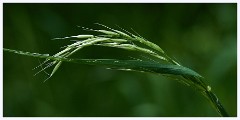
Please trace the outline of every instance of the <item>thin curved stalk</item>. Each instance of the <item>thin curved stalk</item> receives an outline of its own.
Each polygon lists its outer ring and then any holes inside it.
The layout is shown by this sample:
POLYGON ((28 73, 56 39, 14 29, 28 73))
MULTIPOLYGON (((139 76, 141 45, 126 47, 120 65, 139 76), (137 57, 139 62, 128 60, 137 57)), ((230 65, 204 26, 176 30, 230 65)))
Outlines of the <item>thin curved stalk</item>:
POLYGON ((40 58, 57 61, 64 62, 68 62, 81 64, 96 65, 101 65, 121 70, 127 70, 145 72, 155 73, 166 74, 178 75, 182 76, 186 79, 188 79, 189 80, 183 82, 193 85, 192 87, 201 91, 202 91, 203 94, 209 101, 221 116, 225 117, 229 116, 216 95, 211 91, 211 87, 207 85, 201 80, 202 78, 199 74, 192 70, 188 68, 182 66, 174 65, 170 65, 155 63, 142 61, 134 60, 123 60, 103 59, 76 59, 66 58, 62 57, 50 56, 47 54, 43 54, 26 52, 15 50, 3 48, 4 51, 13 53, 21 55, 35 57, 40 58))

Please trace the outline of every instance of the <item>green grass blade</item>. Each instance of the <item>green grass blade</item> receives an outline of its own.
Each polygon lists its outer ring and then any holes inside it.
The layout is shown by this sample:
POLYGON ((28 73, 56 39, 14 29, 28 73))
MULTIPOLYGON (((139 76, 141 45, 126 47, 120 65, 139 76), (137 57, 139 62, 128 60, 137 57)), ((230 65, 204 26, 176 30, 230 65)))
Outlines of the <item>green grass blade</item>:
MULTIPOLYGON (((5 51, 14 53, 22 55, 48 59, 48 60, 52 60, 56 63, 61 63, 62 61, 76 63, 80 64, 97 65, 105 66, 109 68, 120 70, 133 71, 146 72, 160 74, 179 75, 186 79, 184 82, 193 87, 201 91, 203 91, 207 90, 207 86, 202 80, 202 76, 197 73, 194 71, 188 68, 181 66, 169 64, 162 64, 155 62, 144 61, 134 60, 126 60, 106 59, 75 59, 63 57, 50 56, 45 54, 33 53, 20 51, 9 49, 4 48, 3 50, 5 51)), ((56 65, 53 70, 50 77, 55 73, 59 66, 57 65, 56 65)))
POLYGON ((190 69, 182 66, 173 65, 169 64, 163 64, 145 61, 133 60, 124 60, 106 59, 77 59, 58 57, 50 56, 45 54, 33 53, 20 51, 9 49, 4 48, 3 50, 9 52, 15 53, 17 54, 35 57, 48 59, 56 61, 62 61, 75 63, 93 65, 101 65, 115 69, 130 70, 149 72, 165 74, 181 75, 192 76, 199 78, 201 78, 201 75, 190 69))

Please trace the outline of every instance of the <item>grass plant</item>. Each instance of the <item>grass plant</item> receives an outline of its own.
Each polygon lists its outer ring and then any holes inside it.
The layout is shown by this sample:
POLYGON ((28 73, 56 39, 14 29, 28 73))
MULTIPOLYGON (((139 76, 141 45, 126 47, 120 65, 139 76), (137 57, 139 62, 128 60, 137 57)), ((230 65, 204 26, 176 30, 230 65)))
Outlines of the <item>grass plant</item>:
POLYGON ((36 73, 37 74, 44 71, 49 68, 53 66, 53 69, 49 76, 45 81, 52 77, 56 72, 63 62, 69 62, 82 64, 95 65, 101 65, 113 69, 129 71, 147 72, 157 74, 162 74, 177 78, 178 82, 182 83, 185 85, 189 86, 198 91, 205 96, 221 116, 229 116, 223 107, 218 98, 213 92, 211 87, 206 83, 201 75, 194 71, 188 68, 183 66, 171 58, 157 45, 145 39, 135 32, 135 35, 119 27, 120 30, 116 30, 106 26, 102 24, 95 23, 105 29, 99 29, 99 30, 82 27, 84 30, 96 32, 100 34, 94 35, 79 35, 61 38, 53 38, 56 39, 69 39, 75 42, 69 45, 68 45, 61 51, 51 56, 47 54, 43 54, 26 52, 4 48, 2 49, 5 51, 27 56, 30 56, 39 58, 43 58, 47 59, 34 69, 40 68, 41 70, 36 73), (149 61, 141 59, 133 60, 104 59, 83 59, 71 58, 70 56, 82 49, 89 46, 95 46, 93 45, 108 47, 118 48, 131 51, 138 52, 144 55, 153 57, 157 61, 149 61))

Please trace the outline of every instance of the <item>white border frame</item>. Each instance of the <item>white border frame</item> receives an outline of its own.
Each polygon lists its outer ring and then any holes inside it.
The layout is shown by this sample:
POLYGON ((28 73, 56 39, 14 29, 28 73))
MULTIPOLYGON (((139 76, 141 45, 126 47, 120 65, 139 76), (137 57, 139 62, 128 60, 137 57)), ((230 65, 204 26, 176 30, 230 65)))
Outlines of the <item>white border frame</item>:
MULTIPOLYGON (((74 120, 78 119, 91 120, 96 120, 94 119, 101 120, 114 120, 112 119, 119 120, 123 119, 126 120, 144 120, 142 119, 150 120, 148 119, 155 120, 163 119, 170 120, 174 119, 183 120, 194 120, 192 119, 199 120, 205 119, 210 120, 216 120, 214 119, 221 120, 230 120, 234 119, 235 120, 240 119, 239 104, 238 104, 237 105, 237 116, 239 117, 3 117, 3 51, 1 48, 0 55, 1 55, 0 60, 1 64, 0 65, 1 68, 0 77, 2 80, 2 85, 0 85, 0 98, 1 96, 0 103, 1 112, 0 115, 0 119, 15 119, 24 120, 31 119, 58 120, 67 120, 71 119, 74 120)), ((2 0, 4 1, 0 1, 0 8, 1 18, 0 20, 2 28, 0 31, 1 42, 0 43, 0 47, 3 48, 3 3, 110 3, 159 3, 239 3, 239 1, 237 0, 200 0, 202 1, 196 0, 191 0, 193 1, 187 0, 180 0, 182 1, 174 0, 163 0, 159 1, 155 0, 113 0, 115 1, 109 0, 30 0, 32 1, 26 0, 2 0)), ((237 104, 239 99, 240 88, 239 90, 238 86, 239 88, 239 82, 237 82, 237 104)), ((239 66, 239 59, 237 59, 237 75, 240 75, 239 66)), ((239 43, 237 39, 237 55, 239 55, 239 49, 238 47, 240 43, 239 43)), ((240 5, 238 4, 237 5, 237 13, 239 13, 240 11, 240 5)), ((237 22, 239 22, 239 14, 237 14, 237 22)), ((240 33, 238 29, 237 30, 237 35, 240 35, 240 33)), ((237 24, 237 28, 239 28, 240 26, 239 24, 237 24)), ((239 76, 237 76, 237 81, 239 80, 239 76)))

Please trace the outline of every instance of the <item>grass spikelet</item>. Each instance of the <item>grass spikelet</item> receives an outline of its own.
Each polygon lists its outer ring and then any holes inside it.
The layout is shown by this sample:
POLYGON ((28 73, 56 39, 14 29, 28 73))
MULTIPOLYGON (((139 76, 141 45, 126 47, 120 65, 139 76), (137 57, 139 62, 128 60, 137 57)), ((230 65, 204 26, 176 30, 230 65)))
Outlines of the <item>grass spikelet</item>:
POLYGON ((55 38, 51 40, 64 39, 75 38, 84 39, 89 38, 93 38, 95 36, 91 35, 76 35, 78 36, 73 36, 60 38, 55 38))
POLYGON ((129 39, 132 39, 132 37, 125 33, 111 28, 99 23, 94 23, 96 24, 104 27, 113 31, 117 33, 122 37, 129 39))

